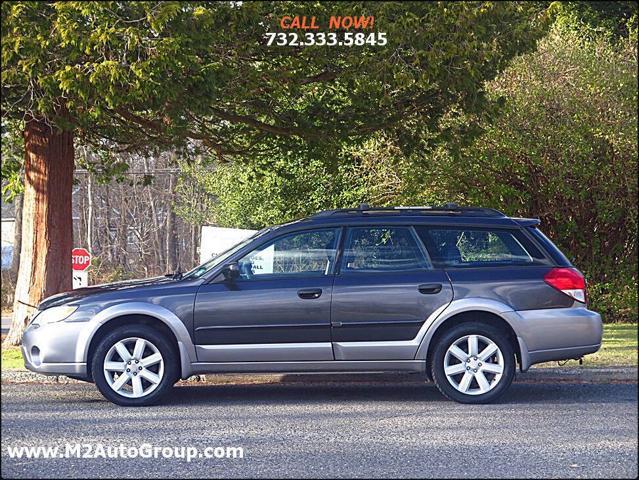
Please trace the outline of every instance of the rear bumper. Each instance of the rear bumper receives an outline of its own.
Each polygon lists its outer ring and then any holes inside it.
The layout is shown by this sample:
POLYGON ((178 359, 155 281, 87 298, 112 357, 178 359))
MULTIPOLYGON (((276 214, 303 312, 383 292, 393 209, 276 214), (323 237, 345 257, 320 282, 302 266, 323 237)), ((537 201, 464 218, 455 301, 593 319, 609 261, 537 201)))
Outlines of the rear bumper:
POLYGON ((601 347, 603 328, 600 315, 583 307, 572 308, 533 310, 510 312, 512 322, 518 326, 517 333, 521 354, 521 368, 524 372, 533 364, 549 361, 575 359, 587 354, 594 353, 601 347))
POLYGON ((587 354, 593 353, 599 350, 602 344, 598 343, 598 344, 574 347, 570 347, 561 349, 539 350, 533 352, 529 352, 530 360, 530 365, 543 362, 552 361, 572 359, 577 359, 587 354))

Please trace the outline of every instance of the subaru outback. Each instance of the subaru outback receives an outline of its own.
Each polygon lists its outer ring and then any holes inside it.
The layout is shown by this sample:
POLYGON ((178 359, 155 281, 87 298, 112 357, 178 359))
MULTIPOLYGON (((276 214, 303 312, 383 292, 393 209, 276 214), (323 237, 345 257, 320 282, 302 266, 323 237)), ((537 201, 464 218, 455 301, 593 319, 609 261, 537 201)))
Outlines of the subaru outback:
POLYGON ((355 208, 325 211, 298 221, 265 229, 187 273, 138 281, 93 286, 59 294, 42 301, 23 335, 22 352, 27 369, 45 374, 64 375, 93 382, 106 399, 123 406, 155 404, 179 379, 202 373, 371 372, 411 372, 433 381, 444 396, 462 403, 484 403, 496 400, 508 389, 518 368, 522 373, 538 362, 580 358, 601 348, 602 326, 600 315, 588 309, 585 278, 540 230, 538 219, 511 218, 494 209, 448 206, 438 207, 355 208))

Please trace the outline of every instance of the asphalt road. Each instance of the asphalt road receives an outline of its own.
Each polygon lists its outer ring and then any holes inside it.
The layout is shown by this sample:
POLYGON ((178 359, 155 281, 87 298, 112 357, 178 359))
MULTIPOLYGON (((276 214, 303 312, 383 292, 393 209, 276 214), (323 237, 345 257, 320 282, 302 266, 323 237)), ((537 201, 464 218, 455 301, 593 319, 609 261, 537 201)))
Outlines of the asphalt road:
POLYGON ((444 400, 432 385, 355 383, 335 383, 231 385, 194 385, 177 387, 167 404, 150 408, 124 409, 105 402, 90 384, 3 384, 2 389, 2 477, 322 477, 637 477, 637 383, 584 384, 572 383, 515 383, 500 404, 477 406, 460 405, 444 400), (8 447, 24 445, 47 446, 89 442, 110 445, 194 446, 198 447, 243 446, 244 459, 195 459, 189 463, 183 459, 8 459, 8 447))

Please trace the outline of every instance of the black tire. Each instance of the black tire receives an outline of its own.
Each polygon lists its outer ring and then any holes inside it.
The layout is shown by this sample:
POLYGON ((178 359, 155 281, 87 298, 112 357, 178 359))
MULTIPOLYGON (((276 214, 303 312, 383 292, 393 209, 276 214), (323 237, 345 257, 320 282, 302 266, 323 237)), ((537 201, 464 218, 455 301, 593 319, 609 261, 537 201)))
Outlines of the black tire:
MULTIPOLYGON (((514 352, 507 336, 503 331, 490 325, 478 322, 469 322, 455 326, 441 336, 434 347, 431 365, 431 375, 439 391, 447 398, 460 403, 475 404, 490 403, 495 401, 507 391, 515 375, 516 363, 514 352), (496 344, 501 351, 503 359, 503 372, 494 387, 484 393, 479 393, 474 395, 461 392, 450 383, 444 370, 446 351, 458 340, 467 335, 480 335, 487 338, 496 344)), ((465 373, 460 373, 458 378, 462 377, 465 373)))
POLYGON ((168 393, 179 377, 179 356, 171 342, 167 339, 166 335, 147 325, 131 325, 117 328, 102 339, 98 345, 91 360, 93 378, 98 389, 106 399, 120 406, 143 406, 152 405, 160 401, 162 397, 168 393), (161 380, 155 389, 143 397, 131 398, 117 393, 109 384, 105 376, 103 367, 105 358, 111 347, 121 340, 133 337, 141 338, 150 342, 160 351, 164 365, 164 372, 161 380))

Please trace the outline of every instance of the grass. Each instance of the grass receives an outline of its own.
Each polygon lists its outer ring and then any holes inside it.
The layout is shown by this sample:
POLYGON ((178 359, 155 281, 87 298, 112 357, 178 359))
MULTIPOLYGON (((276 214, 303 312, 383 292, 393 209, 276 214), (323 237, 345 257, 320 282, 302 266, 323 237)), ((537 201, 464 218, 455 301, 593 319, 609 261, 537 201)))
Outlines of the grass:
MULTIPOLYGON (((608 324, 604 325, 604 335, 602 348, 596 353, 584 357, 584 366, 589 367, 622 366, 637 366, 638 352, 638 325, 634 323, 632 324, 608 324)), ((1 366, 2 370, 10 370, 25 369, 19 347, 7 347, 2 349, 1 366)), ((541 365, 548 367, 556 366, 556 362, 550 362, 541 365)), ((577 362, 570 362, 569 365, 573 365, 577 362)))
POLYGON ((584 365, 589 366, 638 366, 638 326, 635 322, 634 324, 604 324, 604 330, 603 343, 602 347, 599 351, 584 358, 584 365))
POLYGON ((9 370, 24 369, 24 364, 20 350, 20 347, 3 347, 2 350, 1 362, 1 366, 2 370, 9 370))

